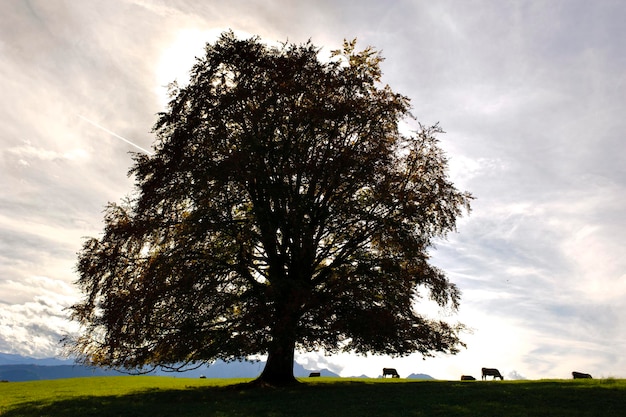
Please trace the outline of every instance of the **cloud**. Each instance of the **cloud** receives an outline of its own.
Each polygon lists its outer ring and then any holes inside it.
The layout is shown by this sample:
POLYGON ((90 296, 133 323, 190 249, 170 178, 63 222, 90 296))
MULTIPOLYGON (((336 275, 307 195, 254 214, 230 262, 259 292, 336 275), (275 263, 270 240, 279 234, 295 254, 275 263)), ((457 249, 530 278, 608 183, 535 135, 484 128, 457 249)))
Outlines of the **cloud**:
POLYGON ((47 161, 62 160, 71 160, 69 161, 84 159, 89 157, 88 153, 82 149, 74 149, 64 152, 60 152, 34 147, 28 140, 22 145, 17 147, 9 148, 7 152, 16 156, 22 165, 30 166, 29 159, 34 159, 47 161))
POLYGON ((17 282, 0 282, 1 293, 6 295, 7 289, 17 292, 32 293, 33 289, 37 288, 37 294, 25 301, 8 303, 4 300, 0 300, 0 351, 36 357, 51 357, 61 354, 60 339, 65 335, 76 330, 77 326, 68 322, 66 308, 70 306, 76 296, 76 290, 63 281, 40 276, 34 276, 17 282))

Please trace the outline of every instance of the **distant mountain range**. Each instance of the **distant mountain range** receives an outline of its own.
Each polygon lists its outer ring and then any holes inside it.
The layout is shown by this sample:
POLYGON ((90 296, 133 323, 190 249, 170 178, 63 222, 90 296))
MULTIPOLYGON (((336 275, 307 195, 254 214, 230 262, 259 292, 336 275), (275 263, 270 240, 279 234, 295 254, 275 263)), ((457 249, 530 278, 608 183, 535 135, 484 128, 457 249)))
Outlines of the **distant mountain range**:
POLYGON ((418 379, 429 380, 433 380, 435 379, 431 376, 427 374, 420 373, 418 374, 413 373, 406 377, 408 379, 418 379))
MULTIPOLYGON (((9 381, 23 381, 94 376, 126 375, 118 371, 89 367, 75 364, 72 360, 52 358, 40 359, 30 358, 17 355, 0 353, 0 380, 9 381)), ((265 362, 261 361, 257 362, 237 361, 228 363, 219 360, 208 366, 204 365, 196 369, 183 372, 167 372, 159 369, 150 375, 162 375, 187 378, 197 378, 201 377, 212 378, 254 378, 262 372, 265 362)), ((320 372, 320 376, 333 377, 340 376, 327 369, 320 369, 308 370, 298 363, 294 363, 294 376, 299 377, 307 377, 312 372, 320 372)), ((406 379, 433 379, 430 375, 423 374, 410 374, 406 379)))
POLYGON ((12 354, 0 353, 0 366, 3 365, 31 364, 46 366, 67 365, 71 365, 75 362, 73 360, 53 358, 39 359, 34 358, 26 357, 19 355, 12 354))
POLYGON ((41 380, 96 376, 121 375, 119 372, 74 365, 45 365, 19 364, 13 365, 0 365, 0 380, 5 381, 17 382, 22 381, 41 380))
MULTIPOLYGON (((53 358, 41 359, 30 358, 17 355, 0 353, 0 380, 11 381, 23 381, 91 376, 127 375, 118 371, 84 366, 75 364, 72 360, 66 360, 53 358)), ((155 371, 150 375, 162 375, 189 378, 198 378, 202 376, 209 378, 254 378, 262 372, 265 362, 249 362, 245 361, 225 362, 219 360, 208 366, 204 365, 198 368, 182 372, 169 372, 159 369, 155 371)), ((306 377, 312 372, 320 372, 321 376, 339 377, 338 375, 326 369, 307 370, 302 365, 294 363, 294 375, 298 377, 306 377)))

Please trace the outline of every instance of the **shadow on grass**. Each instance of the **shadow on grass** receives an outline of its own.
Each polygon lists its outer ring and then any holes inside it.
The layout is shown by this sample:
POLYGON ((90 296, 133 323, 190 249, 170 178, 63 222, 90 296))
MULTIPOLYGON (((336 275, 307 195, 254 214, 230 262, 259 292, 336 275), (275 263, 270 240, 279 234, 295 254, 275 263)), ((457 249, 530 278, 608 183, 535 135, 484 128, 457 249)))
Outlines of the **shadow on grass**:
POLYGON ((135 416, 139 417, 174 416, 204 416, 227 417, 250 416, 339 416, 343 417, 358 416, 521 416, 538 415, 561 416, 626 416, 626 386, 623 382, 612 384, 537 381, 529 382, 429 382, 373 383, 351 381, 347 382, 309 383, 287 388, 250 388, 240 386, 189 388, 182 390, 154 389, 117 396, 59 398, 53 401, 22 403, 16 408, 0 413, 3 417, 56 416, 135 416))

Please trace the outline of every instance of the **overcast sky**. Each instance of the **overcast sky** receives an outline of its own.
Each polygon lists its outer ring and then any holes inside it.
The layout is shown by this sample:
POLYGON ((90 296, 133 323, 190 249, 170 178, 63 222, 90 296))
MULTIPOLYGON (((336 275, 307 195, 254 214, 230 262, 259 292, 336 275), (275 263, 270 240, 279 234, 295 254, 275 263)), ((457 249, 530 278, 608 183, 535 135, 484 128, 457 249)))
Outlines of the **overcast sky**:
POLYGON ((242 36, 257 35, 267 41, 312 42, 327 52, 356 37, 361 47, 370 45, 382 51, 384 82, 411 98, 416 118, 424 124, 440 123, 446 133, 440 140, 450 159, 450 175, 459 188, 475 194, 472 214, 461 220, 458 231, 433 251, 433 262, 444 269, 463 292, 461 310, 447 319, 464 323, 474 331, 463 336, 468 346, 459 355, 423 360, 416 355, 405 358, 299 355, 297 360, 311 369, 326 367, 343 375, 379 375, 383 366, 395 366, 402 376, 418 371, 442 379, 458 379, 462 373, 480 377, 480 367, 498 367, 506 377, 568 378, 574 369, 598 376, 626 377, 626 146, 626 3, 621 0, 472 1, 370 0, 275 1, 109 0, 1 0, 0 15, 0 352, 40 357, 57 355, 60 335, 70 328, 64 308, 77 300, 74 264, 84 236, 98 236, 102 229, 103 208, 108 201, 118 201, 132 190, 132 180, 126 175, 133 162, 128 152, 151 148, 156 113, 164 109, 165 85, 176 78, 181 82, 205 43, 230 27, 242 36))

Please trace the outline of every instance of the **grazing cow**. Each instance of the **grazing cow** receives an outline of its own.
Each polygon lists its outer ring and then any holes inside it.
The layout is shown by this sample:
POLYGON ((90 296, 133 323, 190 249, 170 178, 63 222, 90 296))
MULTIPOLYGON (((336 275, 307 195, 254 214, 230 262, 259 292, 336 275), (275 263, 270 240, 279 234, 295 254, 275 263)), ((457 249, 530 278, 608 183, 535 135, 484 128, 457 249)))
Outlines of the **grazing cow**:
POLYGON ((592 376, 589 374, 575 371, 573 372, 572 373, 573 379, 592 379, 592 376))
POLYGON ((472 376, 468 375, 462 375, 461 377, 461 381, 474 381, 477 379, 472 376))
POLYGON ((498 369, 492 368, 482 368, 482 380, 486 380, 487 375, 488 376, 493 376, 493 379, 499 378, 503 381, 503 377, 501 374, 498 369))
POLYGON ((320 377, 321 375, 321 373, 319 372, 311 372, 309 375, 309 377, 320 377))
POLYGON ((393 378, 399 378, 399 374, 397 372, 395 368, 383 368, 383 378, 384 378, 388 375, 389 375, 393 378))

